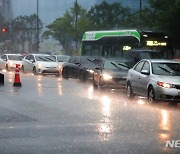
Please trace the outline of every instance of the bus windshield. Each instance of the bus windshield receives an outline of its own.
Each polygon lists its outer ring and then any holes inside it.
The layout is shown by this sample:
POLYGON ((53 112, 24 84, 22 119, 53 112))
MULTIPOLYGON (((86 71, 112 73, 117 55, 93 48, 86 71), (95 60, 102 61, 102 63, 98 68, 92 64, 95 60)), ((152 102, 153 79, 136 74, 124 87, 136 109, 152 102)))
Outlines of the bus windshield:
POLYGON ((99 56, 108 58, 110 57, 123 58, 126 53, 127 50, 132 49, 133 49, 154 50, 159 51, 161 55, 164 55, 162 57, 158 57, 158 55, 154 53, 151 55, 146 53, 142 53, 141 56, 145 58, 151 58, 151 57, 156 59, 156 57, 160 58, 171 59, 173 55, 173 49, 169 37, 163 33, 159 33, 150 31, 151 32, 136 30, 116 30, 114 31, 99 31, 85 32, 85 33, 82 40, 81 53, 82 56, 99 56))

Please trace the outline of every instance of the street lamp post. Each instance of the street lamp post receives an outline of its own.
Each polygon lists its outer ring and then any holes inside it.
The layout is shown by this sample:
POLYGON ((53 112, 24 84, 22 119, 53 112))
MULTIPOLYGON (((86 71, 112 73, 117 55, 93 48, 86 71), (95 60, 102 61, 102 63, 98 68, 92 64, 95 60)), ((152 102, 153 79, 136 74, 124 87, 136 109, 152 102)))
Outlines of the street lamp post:
POLYGON ((142 14, 142 0, 139 0, 139 14, 140 26, 141 28, 141 22, 142 16, 141 12, 142 14))
POLYGON ((76 34, 75 32, 76 37, 75 35, 75 40, 76 52, 77 54, 77 45, 78 41, 77 36, 77 22, 78 18, 78 14, 77 10, 78 12, 77 7, 77 0, 75 2, 75 26, 76 34))
POLYGON ((37 52, 39 52, 39 1, 37 0, 37 52))

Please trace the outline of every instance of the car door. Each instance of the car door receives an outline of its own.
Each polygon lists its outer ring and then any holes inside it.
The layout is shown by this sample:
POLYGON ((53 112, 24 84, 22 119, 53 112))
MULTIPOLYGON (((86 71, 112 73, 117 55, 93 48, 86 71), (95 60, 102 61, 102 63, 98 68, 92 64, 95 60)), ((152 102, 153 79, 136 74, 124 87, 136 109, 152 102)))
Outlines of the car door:
POLYGON ((29 64, 29 60, 31 55, 28 55, 23 59, 22 64, 25 72, 28 72, 28 68, 27 70, 29 64))
POLYGON ((79 76, 79 70, 81 65, 80 58, 81 57, 77 57, 76 56, 75 61, 72 72, 73 72, 73 76, 74 78, 78 78, 79 76))
MULTIPOLYGON (((139 90, 140 94, 142 94, 144 96, 148 95, 147 94, 147 86, 149 81, 150 75, 146 75, 141 73, 140 76, 139 84, 140 86, 140 90, 139 88, 140 92, 139 90)), ((142 69, 143 70, 148 70, 146 71, 150 72, 150 65, 148 61, 146 61, 143 66, 142 69)))
POLYGON ((32 62, 29 61, 32 59, 33 55, 29 55, 25 57, 23 61, 23 65, 25 72, 31 72, 32 71, 31 66, 32 68, 32 62))
POLYGON ((140 77, 141 73, 140 73, 144 64, 144 61, 140 61, 134 68, 131 73, 130 76, 131 80, 131 84, 133 92, 137 94, 141 93, 140 92, 140 77))
POLYGON ((28 69, 31 73, 33 70, 33 68, 35 64, 35 59, 33 55, 31 55, 30 58, 28 68, 28 69))
POLYGON ((69 61, 69 63, 65 64, 65 66, 68 72, 68 76, 72 77, 73 75, 73 70, 75 63, 75 57, 72 57, 69 61))
POLYGON ((1 55, 0 62, 0 68, 3 69, 4 69, 7 61, 7 57, 8 56, 4 55, 2 57, 1 55))

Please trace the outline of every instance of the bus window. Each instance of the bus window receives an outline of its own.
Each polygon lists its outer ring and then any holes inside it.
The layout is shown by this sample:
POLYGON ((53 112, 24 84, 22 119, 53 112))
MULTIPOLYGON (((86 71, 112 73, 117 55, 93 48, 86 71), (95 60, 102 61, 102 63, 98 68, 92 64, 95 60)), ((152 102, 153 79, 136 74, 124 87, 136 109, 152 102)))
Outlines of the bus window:
POLYGON ((99 47, 97 46, 93 46, 92 50, 93 56, 99 56, 99 47))
POLYGON ((91 47, 92 49, 91 45, 87 45, 86 47, 85 45, 85 52, 84 50, 85 54, 85 55, 90 56, 91 54, 91 49, 92 51, 91 47))

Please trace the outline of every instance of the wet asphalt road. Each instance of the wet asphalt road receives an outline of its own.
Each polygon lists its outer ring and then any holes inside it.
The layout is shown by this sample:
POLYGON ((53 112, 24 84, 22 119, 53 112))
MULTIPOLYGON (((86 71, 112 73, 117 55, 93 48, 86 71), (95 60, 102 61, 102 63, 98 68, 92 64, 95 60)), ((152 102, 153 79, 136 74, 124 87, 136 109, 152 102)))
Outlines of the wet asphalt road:
POLYGON ((180 148, 165 148, 165 144, 167 140, 180 140, 180 104, 176 107, 171 107, 164 103, 156 105, 151 105, 146 103, 145 99, 138 98, 133 101, 127 100, 124 94, 120 91, 102 90, 104 91, 94 91, 90 82, 86 83, 81 83, 77 80, 70 79, 66 80, 52 76, 34 76, 30 74, 21 74, 22 88, 14 88, 12 84, 14 77, 14 72, 4 72, 5 76, 5 85, 0 87, 0 154, 9 153, 21 154, 25 153, 42 154, 55 153, 59 154, 74 153, 80 154, 91 153, 103 154, 107 153, 120 154, 135 154, 148 153, 152 154, 161 153, 180 153, 180 148))

